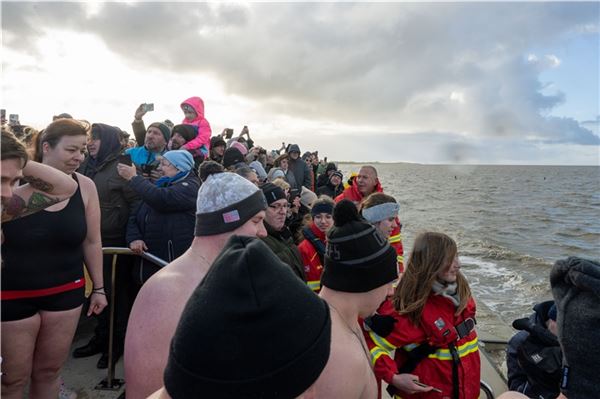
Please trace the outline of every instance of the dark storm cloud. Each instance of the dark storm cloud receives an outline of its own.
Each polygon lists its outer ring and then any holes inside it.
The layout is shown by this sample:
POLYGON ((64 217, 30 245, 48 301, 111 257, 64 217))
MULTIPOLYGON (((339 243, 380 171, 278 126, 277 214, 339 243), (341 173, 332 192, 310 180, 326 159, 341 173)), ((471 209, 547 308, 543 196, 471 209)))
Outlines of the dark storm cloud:
POLYGON ((542 47, 585 27, 597 25, 598 3, 557 3, 313 4, 218 4, 169 2, 165 3, 104 3, 96 13, 90 13, 83 3, 3 3, 3 30, 10 32, 6 45, 34 49, 35 39, 48 27, 95 33, 116 53, 141 70, 154 68, 172 71, 207 73, 222 81, 227 92, 260 101, 264 109, 279 113, 346 123, 379 126, 420 126, 419 130, 440 127, 446 130, 490 137, 513 136, 543 141, 598 144, 598 138, 574 120, 543 117, 544 113, 566 100, 563 93, 543 94, 539 74, 542 69, 557 66, 552 57, 538 61, 526 60, 531 47, 542 47))

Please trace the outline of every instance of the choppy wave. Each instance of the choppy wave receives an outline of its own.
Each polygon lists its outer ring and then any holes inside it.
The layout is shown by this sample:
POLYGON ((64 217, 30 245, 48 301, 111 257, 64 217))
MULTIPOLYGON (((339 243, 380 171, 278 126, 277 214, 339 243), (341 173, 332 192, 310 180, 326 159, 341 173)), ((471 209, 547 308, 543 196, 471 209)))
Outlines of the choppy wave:
MULTIPOLYGON (((403 240, 408 257, 412 243, 419 232, 430 230, 445 232, 457 241, 464 271, 477 295, 507 320, 530 313, 533 304, 551 297, 548 276, 554 261, 569 256, 600 258, 600 167, 512 166, 458 166, 399 164, 392 165, 380 164, 376 166, 385 192, 395 197, 400 205, 400 218, 403 224, 403 240)), ((340 166, 345 173, 359 169, 356 165, 340 166)))

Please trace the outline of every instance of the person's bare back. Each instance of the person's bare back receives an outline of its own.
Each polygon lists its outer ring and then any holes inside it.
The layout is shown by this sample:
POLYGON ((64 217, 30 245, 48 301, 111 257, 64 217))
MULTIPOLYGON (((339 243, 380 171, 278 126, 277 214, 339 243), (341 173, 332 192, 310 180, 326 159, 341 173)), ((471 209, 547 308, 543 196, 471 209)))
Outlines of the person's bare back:
POLYGON ((255 185, 242 177, 232 173, 223 173, 217 168, 208 172, 198 193, 196 217, 195 237, 189 249, 182 255, 150 278, 141 289, 134 304, 129 320, 125 342, 124 360, 128 399, 146 398, 163 385, 163 374, 167 363, 170 344, 185 306, 193 292, 207 274, 211 265, 231 235, 235 234, 253 237, 265 237, 266 233, 263 221, 267 204, 263 194, 255 185))
POLYGON ((129 320, 125 342, 124 362, 125 366, 125 378, 127 382, 127 395, 128 399, 146 398, 163 385, 163 373, 167 362, 170 342, 173 336, 182 312, 191 294, 207 273, 208 265, 199 266, 199 262, 206 263, 192 256, 192 249, 151 277, 141 289, 134 304, 129 320))
MULTIPOLYGON (((377 384, 366 349, 366 344, 361 334, 352 333, 337 313, 333 310, 331 314, 332 322, 332 341, 329 361, 315 385, 316 398, 372 399, 377 397, 377 384)), ((359 328, 357 323, 356 328, 359 328)))

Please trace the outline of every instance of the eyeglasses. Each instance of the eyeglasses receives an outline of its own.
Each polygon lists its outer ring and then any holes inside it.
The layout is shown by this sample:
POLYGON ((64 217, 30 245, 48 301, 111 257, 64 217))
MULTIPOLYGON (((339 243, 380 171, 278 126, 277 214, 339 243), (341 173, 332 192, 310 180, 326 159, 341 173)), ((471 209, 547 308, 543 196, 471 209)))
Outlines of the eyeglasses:
POLYGON ((277 212, 278 212, 282 210, 286 210, 289 208, 289 204, 285 203, 287 204, 282 205, 282 204, 273 205, 269 205, 269 207, 277 212))
POLYGON ((163 158, 160 161, 161 168, 162 167, 168 167, 173 166, 169 161, 163 158))

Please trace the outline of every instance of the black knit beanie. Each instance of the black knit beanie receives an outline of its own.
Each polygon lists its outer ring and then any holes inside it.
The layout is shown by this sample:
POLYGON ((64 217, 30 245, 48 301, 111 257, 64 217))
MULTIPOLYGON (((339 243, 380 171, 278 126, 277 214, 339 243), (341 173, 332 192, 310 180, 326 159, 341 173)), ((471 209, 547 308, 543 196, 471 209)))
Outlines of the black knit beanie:
POLYGON ((223 138, 219 135, 215 136, 212 136, 210 140, 210 147, 211 149, 215 147, 221 146, 225 147, 226 145, 226 143, 223 138))
POLYGON ((223 156, 223 166, 226 168, 236 164, 236 163, 245 162, 245 159, 241 152, 236 148, 231 147, 227 149, 226 149, 223 156))
POLYGON ((278 200, 283 199, 287 199, 284 191, 278 186, 272 183, 266 183, 260 186, 260 187, 264 194, 268 205, 269 205, 278 200))
POLYGON ((292 399, 305 392, 319 377, 329 358, 331 335, 331 321, 328 306, 294 275, 288 266, 280 261, 260 239, 233 235, 228 241, 201 284, 197 287, 186 305, 171 343, 168 363, 164 373, 165 388, 173 399, 206 398, 217 399, 221 398, 292 399))
POLYGON ((194 139, 198 134, 198 129, 197 127, 193 125, 183 124, 178 124, 180 125, 175 125, 172 130, 172 135, 176 134, 176 133, 180 135, 184 138, 186 142, 188 142, 194 139))
POLYGON ((581 399, 600 398, 600 379, 597 372, 600 367, 600 361, 593 348, 597 348, 600 332, 600 263, 576 257, 570 257, 565 260, 560 260, 555 263, 550 275, 550 280, 557 310, 557 319, 558 335, 563 353, 563 374, 561 382, 561 391, 570 399, 581 399))
POLYGON ((334 225, 327 234, 327 248, 325 256, 324 269, 321 279, 322 285, 338 291, 347 292, 365 292, 375 289, 393 281, 398 278, 397 269, 397 255, 386 239, 381 236, 372 225, 361 219, 354 203, 348 200, 342 200, 335 207, 333 216, 334 220, 334 225))

